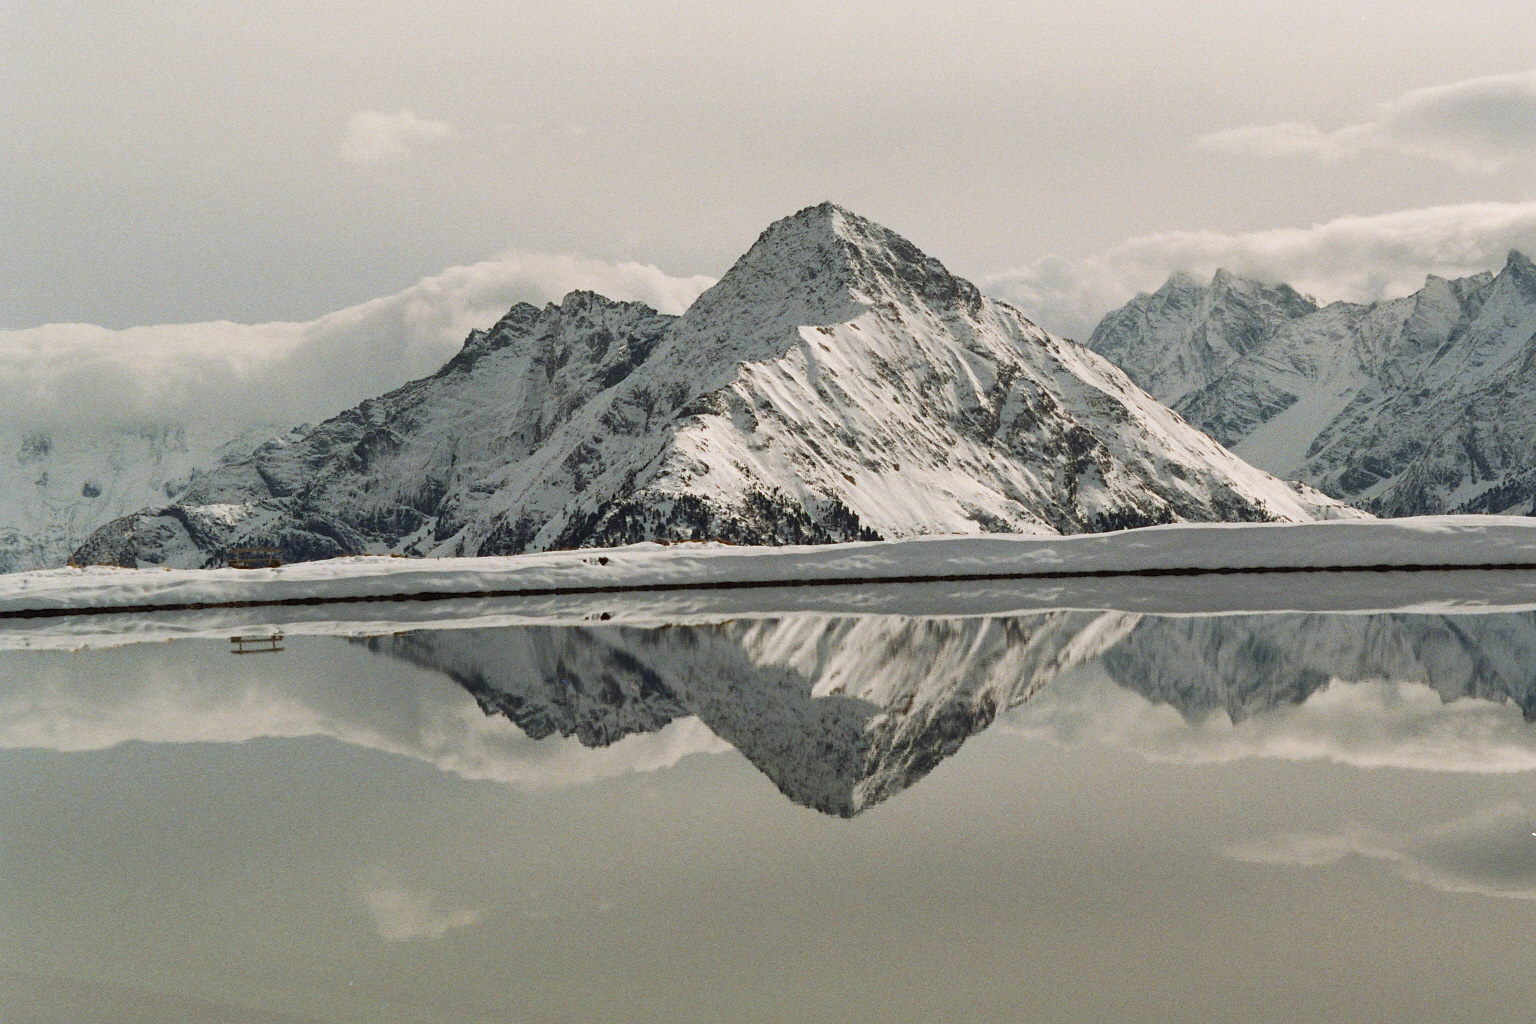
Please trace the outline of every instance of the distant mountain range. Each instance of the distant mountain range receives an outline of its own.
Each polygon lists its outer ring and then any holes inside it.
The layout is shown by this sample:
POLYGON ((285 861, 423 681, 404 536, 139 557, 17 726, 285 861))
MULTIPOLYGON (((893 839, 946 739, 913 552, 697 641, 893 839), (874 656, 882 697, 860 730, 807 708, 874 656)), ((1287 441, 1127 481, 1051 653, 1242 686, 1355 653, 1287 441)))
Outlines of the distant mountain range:
POLYGON ((679 318, 581 291, 542 309, 520 303, 488 331, 475 331, 442 370, 309 429, 271 441, 196 475, 176 499, 118 519, 97 530, 75 553, 79 561, 180 566, 216 564, 231 546, 276 546, 292 561, 366 551, 434 555, 498 554, 657 540, 715 540, 748 544, 817 543, 935 533, 1103 531, 1173 521, 1293 521, 1358 514, 1335 500, 1256 470, 1168 411, 1109 363, 1078 344, 1050 336, 1006 304, 988 299, 903 238, 839 207, 824 203, 773 224, 723 278, 679 318))
POLYGON ((222 457, 242 455, 269 439, 286 433, 286 427, 207 420, 126 428, 78 423, 0 431, 0 444, 8 443, 9 451, 0 448, 0 573, 59 566, 102 524, 149 506, 177 499, 185 492, 196 469, 216 465, 222 457))
POLYGON ((1285 285, 1268 286, 1220 271, 1208 286, 1181 275, 1105 317, 1088 342, 1151 393, 1255 466, 1306 483, 1376 514, 1391 516, 1469 512, 1536 515, 1536 264, 1513 251, 1502 270, 1451 281, 1432 276, 1415 295, 1371 304, 1335 303, 1322 307, 1285 285))

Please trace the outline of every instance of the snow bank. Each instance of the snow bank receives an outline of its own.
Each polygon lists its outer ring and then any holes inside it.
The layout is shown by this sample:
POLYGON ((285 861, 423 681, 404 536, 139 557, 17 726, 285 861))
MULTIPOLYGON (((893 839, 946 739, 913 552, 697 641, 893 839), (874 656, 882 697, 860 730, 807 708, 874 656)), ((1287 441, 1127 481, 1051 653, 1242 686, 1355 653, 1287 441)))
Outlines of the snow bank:
POLYGON ((365 601, 424 595, 474 597, 620 593, 629 590, 673 590, 945 580, 956 581, 1100 574, 1334 568, 1536 566, 1536 520, 1518 517, 1462 516, 1291 524, 1180 524, 1103 534, 1061 537, 969 536, 803 547, 753 548, 710 544, 654 545, 484 558, 412 559, 364 556, 254 570, 54 569, 0 576, 0 618, 103 609, 140 612, 164 608, 365 601))

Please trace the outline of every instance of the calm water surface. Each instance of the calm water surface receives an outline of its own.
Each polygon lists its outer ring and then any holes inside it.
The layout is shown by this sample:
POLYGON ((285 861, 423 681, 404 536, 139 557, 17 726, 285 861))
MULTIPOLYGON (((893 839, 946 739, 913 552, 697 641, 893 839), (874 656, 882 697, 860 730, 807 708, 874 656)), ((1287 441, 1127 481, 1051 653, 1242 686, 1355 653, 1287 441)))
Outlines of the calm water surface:
POLYGON ((272 651, 234 656, 228 640, 184 640, 75 651, 0 651, 0 1020, 21 1022, 1024 1021, 1484 1021, 1529 1019, 1536 995, 1530 960, 1536 933, 1536 615, 1297 614, 1161 617, 1122 612, 1065 611, 985 618, 793 615, 700 625, 436 629, 353 637, 287 636, 272 651))

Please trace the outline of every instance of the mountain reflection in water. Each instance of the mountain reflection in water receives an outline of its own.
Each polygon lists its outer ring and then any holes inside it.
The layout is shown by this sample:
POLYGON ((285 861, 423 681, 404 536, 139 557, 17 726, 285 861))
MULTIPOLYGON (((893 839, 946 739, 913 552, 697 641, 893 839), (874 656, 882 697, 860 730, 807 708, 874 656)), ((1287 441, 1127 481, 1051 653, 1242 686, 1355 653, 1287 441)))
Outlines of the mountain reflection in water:
POLYGON ((587 747, 604 747, 636 733, 656 732, 677 718, 696 716, 761 770, 794 802, 849 818, 914 784, 1003 711, 1020 705, 1066 671, 1097 662, 1115 683, 1196 723, 1217 712, 1235 722, 1304 701, 1330 683, 1381 680, 1430 686, 1445 703, 1465 698, 1518 704, 1527 723, 1536 719, 1536 614, 1481 615, 1380 614, 1358 615, 1295 614, 1151 618, 1124 612, 1061 611, 1009 617, 942 619, 804 616, 656 628, 614 626, 425 630, 361 639, 373 651, 441 672, 471 691, 485 713, 505 715, 531 737, 574 736, 587 747))

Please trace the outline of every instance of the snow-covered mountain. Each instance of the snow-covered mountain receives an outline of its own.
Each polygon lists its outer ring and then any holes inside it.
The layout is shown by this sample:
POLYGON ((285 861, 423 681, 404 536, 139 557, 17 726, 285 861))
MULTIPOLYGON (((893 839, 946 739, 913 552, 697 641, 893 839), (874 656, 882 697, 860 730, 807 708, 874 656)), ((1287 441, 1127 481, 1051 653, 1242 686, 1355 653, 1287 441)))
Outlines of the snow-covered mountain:
POLYGON ((1217 380, 1233 364, 1266 345, 1282 325, 1317 311, 1317 303, 1284 284, 1272 287, 1241 278, 1221 269, 1208 286, 1201 286, 1188 274, 1176 273, 1153 295, 1141 296, 1103 318, 1091 337, 1089 347, 1126 371, 1140 386, 1166 404, 1173 405, 1217 380))
POLYGON ((1271 288, 1221 273, 1205 288, 1179 276, 1153 294, 1140 296, 1102 321, 1088 345, 1121 365, 1148 390, 1251 463, 1281 476, 1294 477, 1371 511, 1392 516, 1462 512, 1532 514, 1536 505, 1536 264, 1512 251, 1503 270, 1453 281, 1433 277, 1413 296, 1366 305, 1336 302, 1320 309, 1283 286, 1271 288))
POLYGON ((151 504, 178 498, 186 490, 193 470, 216 465, 222 456, 241 455, 283 429, 275 426, 208 421, 128 428, 77 423, 48 428, 0 429, 0 573, 62 565, 95 528, 151 504))
POLYGON ((1062 611, 992 618, 925 619, 890 616, 846 617, 810 615, 653 629, 615 626, 424 630, 358 640, 376 652, 441 672, 471 691, 487 714, 505 715, 532 737, 573 736, 586 746, 602 747, 693 715, 740 752, 795 802, 841 817, 858 814, 914 784, 1004 711, 1021 705, 1068 670, 1098 662, 1116 683, 1197 722, 1216 712, 1236 721, 1305 701, 1332 682, 1386 681, 1427 685, 1447 703, 1467 698, 1518 705, 1527 721, 1536 720, 1536 614, 1456 615, 1423 614, 1330 615, 1312 614, 1153 617, 1126 612, 1062 611))
POLYGON ((1121 686, 1178 710, 1185 717, 1196 721, 1211 713, 1222 713, 1235 722, 1285 705, 1298 704, 1333 681, 1357 682, 1377 680, 1418 683, 1432 688, 1447 702, 1468 698, 1517 705, 1528 722, 1536 719, 1536 614, 1465 615, 1386 613, 1366 615, 1289 614, 1195 617, 1147 617, 1138 622, 1102 660, 1107 671, 1121 686))
POLYGON ((1012 618, 939 620, 811 616, 653 629, 612 626, 416 631, 360 640, 375 651, 445 673, 474 694, 487 714, 505 714, 532 737, 575 736, 586 746, 604 746, 636 733, 655 732, 676 718, 695 715, 770 778, 792 801, 835 815, 850 817, 909 787, 991 722, 998 712, 1017 705, 1062 671, 1096 656, 1136 624, 1137 615, 1064 611, 1012 618))
POLYGON ((828 203, 778 221, 681 318, 579 292, 541 310, 522 303, 488 331, 473 331, 461 352, 436 374, 350 410, 292 441, 270 444, 198 477, 179 501, 108 524, 80 549, 81 560, 197 566, 231 545, 273 544, 291 561, 355 552, 473 555, 617 544, 654 539, 710 539, 754 544, 811 543, 935 533, 1096 531, 1173 521, 1293 521, 1356 514, 1334 501, 1256 471, 1170 413, 1099 356, 1038 329, 1010 306, 991 300, 890 231, 828 203))

